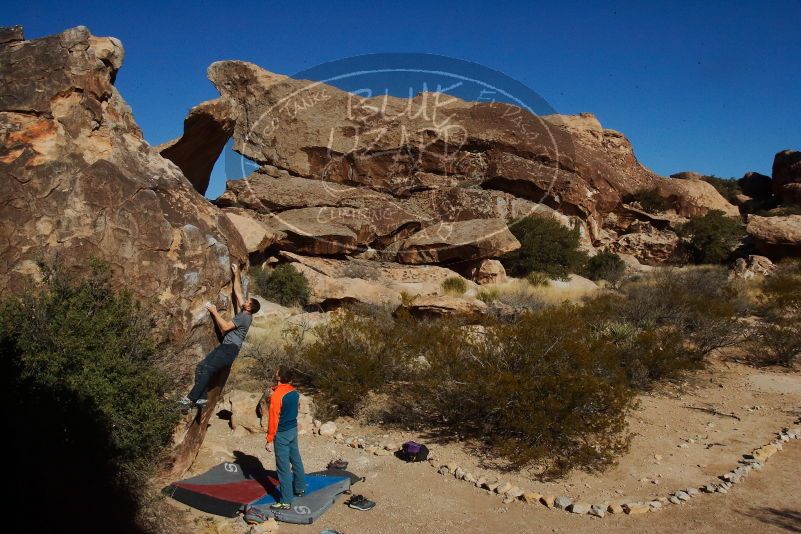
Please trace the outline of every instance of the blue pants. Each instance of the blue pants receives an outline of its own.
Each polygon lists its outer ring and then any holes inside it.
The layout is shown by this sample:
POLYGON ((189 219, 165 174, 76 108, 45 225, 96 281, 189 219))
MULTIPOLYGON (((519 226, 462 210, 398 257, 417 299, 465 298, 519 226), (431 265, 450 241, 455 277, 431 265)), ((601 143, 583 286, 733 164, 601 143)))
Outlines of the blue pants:
POLYGON ((207 388, 213 377, 220 369, 231 366, 238 354, 240 346, 232 344, 221 344, 214 349, 196 366, 195 377, 195 383, 188 397, 193 403, 201 398, 206 398, 207 388))
POLYGON ((285 431, 277 432, 274 439, 274 449, 276 460, 276 467, 279 480, 281 496, 281 502, 291 504, 295 494, 305 491, 306 486, 304 469, 298 446, 298 434, 297 427, 285 431))

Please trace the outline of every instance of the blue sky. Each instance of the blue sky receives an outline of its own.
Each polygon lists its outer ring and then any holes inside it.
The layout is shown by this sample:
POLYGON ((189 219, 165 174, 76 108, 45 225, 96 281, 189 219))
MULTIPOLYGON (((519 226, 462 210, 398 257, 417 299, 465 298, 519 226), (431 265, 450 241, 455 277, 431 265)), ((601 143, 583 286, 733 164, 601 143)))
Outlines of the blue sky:
MULTIPOLYGON (((624 132, 632 142, 639 160, 662 175, 688 169, 732 178, 753 170, 769 174, 773 156, 778 150, 801 147, 801 1, 707 2, 518 2, 461 0, 457 2, 382 2, 377 0, 338 2, 127 2, 12 2, 0 12, 0 25, 23 24, 27 38, 42 37, 82 23, 96 35, 114 35, 124 42, 127 57, 116 82, 151 145, 179 136, 187 110, 197 103, 217 96, 204 71, 215 60, 238 59, 254 62, 274 72, 292 74, 338 58, 377 52, 427 52, 469 60, 502 72, 533 89, 561 113, 594 112, 605 126, 624 132)), ((217 164, 208 196, 217 196, 224 187, 223 167, 217 164)))

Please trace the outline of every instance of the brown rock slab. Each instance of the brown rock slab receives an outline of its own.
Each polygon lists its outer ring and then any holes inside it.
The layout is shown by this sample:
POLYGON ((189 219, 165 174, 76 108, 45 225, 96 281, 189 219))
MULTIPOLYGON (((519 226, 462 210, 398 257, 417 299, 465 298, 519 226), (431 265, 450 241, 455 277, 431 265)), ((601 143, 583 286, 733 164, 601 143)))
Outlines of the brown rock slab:
POLYGON ((229 211, 225 211, 226 216, 239 233, 249 254, 262 252, 266 250, 269 246, 285 237, 285 235, 267 226, 260 221, 251 217, 229 211))
POLYGON ((505 222, 499 219, 478 219, 448 223, 439 223, 424 229, 402 242, 397 256, 401 263, 419 264, 424 263, 445 263, 453 261, 498 257, 519 248, 520 244, 509 230, 505 222))

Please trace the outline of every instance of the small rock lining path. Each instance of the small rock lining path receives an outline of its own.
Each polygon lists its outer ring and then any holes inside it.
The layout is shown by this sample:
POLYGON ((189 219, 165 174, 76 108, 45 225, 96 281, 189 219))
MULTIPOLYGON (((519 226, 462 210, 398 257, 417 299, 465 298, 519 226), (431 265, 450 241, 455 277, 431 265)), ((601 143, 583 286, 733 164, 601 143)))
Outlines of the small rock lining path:
MULTIPOLYGON (((560 495, 547 494, 526 490, 494 477, 476 476, 455 463, 438 465, 436 457, 432 454, 427 461, 430 465, 437 468, 438 473, 461 480, 502 498, 505 504, 520 501, 531 504, 537 504, 575 514, 586 514, 601 518, 609 514, 637 515, 661 510, 671 505, 680 505, 689 501, 694 497, 702 493, 727 494, 734 485, 743 481, 752 470, 761 470, 769 458, 783 450, 783 444, 793 440, 801 440, 801 426, 792 428, 785 428, 776 434, 776 438, 749 453, 743 454, 738 466, 705 485, 678 490, 668 495, 645 501, 631 501, 620 504, 598 503, 591 503, 560 495)), ((346 438, 337 431, 334 422, 322 423, 314 421, 315 433, 330 437, 339 442, 343 442, 355 449, 361 449, 366 453, 378 456, 390 456, 401 447, 397 444, 391 443, 372 444, 362 437, 346 438)), ((797 425, 801 424, 801 418, 795 421, 797 425)))

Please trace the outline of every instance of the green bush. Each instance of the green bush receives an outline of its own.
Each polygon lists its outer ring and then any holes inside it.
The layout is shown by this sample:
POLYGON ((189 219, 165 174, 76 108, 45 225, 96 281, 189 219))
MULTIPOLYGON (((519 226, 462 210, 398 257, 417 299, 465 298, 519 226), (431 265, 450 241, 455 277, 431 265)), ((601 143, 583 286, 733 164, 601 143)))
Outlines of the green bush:
POLYGON ((660 194, 658 188, 652 188, 654 189, 640 191, 624 197, 624 201, 628 203, 638 203, 643 211, 651 213, 656 213, 668 211, 674 209, 674 205, 671 201, 660 194))
POLYGON ((315 329, 316 340, 300 348, 300 364, 309 386, 317 390, 328 404, 340 415, 353 415, 363 403, 368 393, 379 390, 395 377, 406 358, 403 349, 403 336, 393 320, 358 316, 347 309, 335 314, 331 320, 315 329))
POLYGON ((63 521, 85 513, 85 500, 91 500, 97 509, 97 518, 112 520, 123 531, 125 521, 133 521, 139 496, 161 453, 170 440, 178 414, 167 392, 168 380, 157 368, 157 351, 150 337, 151 323, 129 293, 112 291, 108 266, 93 261, 91 276, 82 281, 72 280, 59 271, 42 266, 45 275, 44 286, 21 299, 9 298, 0 306, 0 358, 4 383, 2 387, 8 399, 5 405, 13 431, 9 436, 14 458, 29 458, 14 489, 19 499, 38 504, 48 502, 51 509, 63 521), (80 481, 81 492, 75 490, 76 481, 80 481), (39 474, 38 463, 47 472, 39 474), (51 476, 55 465, 59 476, 51 476))
POLYGON ((689 238, 689 248, 695 263, 721 263, 729 258, 734 249, 738 246, 745 234, 745 229, 739 219, 726 216, 724 212, 717 210, 711 210, 703 216, 692 217, 690 221, 681 226, 678 231, 679 236, 689 238))
POLYGON ((597 299, 584 306, 589 313, 588 320, 596 321, 598 329, 604 329, 611 323, 625 323, 633 326, 639 332, 656 331, 663 335, 675 335, 682 340, 683 345, 676 357, 689 360, 685 363, 677 362, 670 364, 679 371, 699 365, 712 351, 732 346, 742 340, 742 329, 735 319, 744 313, 745 303, 736 288, 728 279, 728 271, 720 266, 715 268, 664 269, 623 285, 618 295, 609 295, 597 299))
POLYGON ((538 271, 534 271, 527 274, 525 278, 527 282, 531 285, 535 287, 541 287, 549 284, 550 279, 547 274, 538 271))
POLYGON ((482 288, 478 291, 477 298, 486 304, 490 304, 497 300, 499 295, 498 289, 494 288, 482 288))
POLYGON ((282 264, 270 270, 264 270, 260 268, 251 269, 251 275, 257 293, 266 299, 285 306, 303 306, 307 304, 310 296, 310 289, 308 281, 304 275, 296 270, 291 264, 282 264))
POLYGON ((444 280, 441 284, 442 289, 448 294, 460 296, 466 292, 468 287, 466 280, 462 277, 454 276, 455 277, 450 277, 444 280))
POLYGON ((520 248, 503 256, 501 260, 508 274, 512 276, 523 277, 534 271, 542 272, 552 278, 566 279, 569 274, 580 270, 587 257, 585 253, 579 250, 579 232, 577 228, 569 230, 553 219, 547 218, 526 217, 517 221, 510 225, 510 230, 521 243, 520 248))
POLYGON ((790 367, 801 357, 801 263, 794 262, 779 265, 778 273, 763 280, 762 293, 759 312, 763 320, 756 328, 751 337, 751 347, 757 361, 762 364, 777 364, 790 367))
MULTIPOLYGON (((651 388, 656 381, 680 378, 685 372, 701 367, 710 351, 738 343, 742 329, 734 319, 745 310, 722 268, 695 268, 682 270, 665 270, 626 284, 616 293, 606 293, 581 305, 519 306, 514 318, 484 319, 480 325, 468 325, 458 318, 419 321, 405 314, 360 316, 347 309, 339 312, 326 324, 316 327, 312 342, 292 349, 306 386, 316 390, 322 403, 340 415, 358 414, 368 403, 376 411, 375 398, 390 399, 379 419, 406 428, 412 426, 476 444, 503 467, 531 467, 542 477, 558 476, 573 468, 594 470, 610 465, 628 445, 624 419, 638 391, 651 388)), ((485 300, 505 299, 507 294, 482 289, 485 300)))
POLYGON ((544 478, 559 475, 572 468, 597 469, 610 464, 629 445, 625 430, 625 414, 633 399, 632 391, 627 386, 617 347, 593 335, 573 306, 566 305, 525 313, 515 323, 494 325, 486 329, 486 334, 473 343, 453 342, 453 328, 448 325, 429 337, 431 349, 425 354, 428 365, 419 370, 411 382, 411 395, 407 397, 408 406, 404 413, 413 413, 416 406, 433 425, 446 426, 460 435, 480 440, 495 457, 500 456, 511 467, 535 465, 544 478))
POLYGON ((614 283, 618 283, 625 273, 626 265, 619 255, 608 251, 602 251, 589 259, 586 264, 584 270, 584 276, 594 281, 601 280, 605 280, 614 283))

